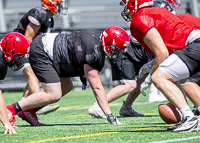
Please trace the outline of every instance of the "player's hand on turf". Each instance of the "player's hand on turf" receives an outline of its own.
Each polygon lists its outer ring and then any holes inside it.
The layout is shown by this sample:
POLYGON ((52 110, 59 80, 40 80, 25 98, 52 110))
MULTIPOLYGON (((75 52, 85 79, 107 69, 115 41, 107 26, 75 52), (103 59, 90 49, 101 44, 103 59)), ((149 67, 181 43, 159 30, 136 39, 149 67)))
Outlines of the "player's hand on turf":
POLYGON ((106 114, 107 118, 107 119, 111 124, 116 125, 121 125, 123 123, 120 123, 118 119, 117 120, 117 116, 116 118, 111 112, 110 114, 106 114))
POLYGON ((17 133, 13 127, 10 123, 5 123, 4 126, 5 131, 4 134, 8 134, 6 133, 11 134, 17 134, 17 133))
POLYGON ((145 91, 148 87, 149 89, 150 84, 152 83, 151 79, 151 75, 149 73, 147 77, 146 77, 144 81, 140 86, 140 91, 145 97, 146 95, 145 91))
POLYGON ((151 61, 145 64, 140 68, 139 73, 139 78, 142 78, 144 75, 149 73, 153 65, 154 61, 155 60, 151 60, 151 61))

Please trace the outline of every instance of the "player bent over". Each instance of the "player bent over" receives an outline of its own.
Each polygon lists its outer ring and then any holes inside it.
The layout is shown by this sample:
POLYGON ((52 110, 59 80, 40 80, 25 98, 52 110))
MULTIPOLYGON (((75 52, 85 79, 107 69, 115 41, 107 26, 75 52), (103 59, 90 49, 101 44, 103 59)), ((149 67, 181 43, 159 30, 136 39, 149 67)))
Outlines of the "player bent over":
POLYGON ((194 65, 198 59, 190 60, 188 52, 191 52, 192 57, 197 56, 192 52, 197 49, 195 49, 195 44, 192 42, 199 38, 199 31, 183 22, 176 16, 167 10, 163 8, 152 7, 153 5, 152 0, 131 0, 127 1, 123 1, 125 6, 124 10, 124 14, 131 20, 131 24, 130 28, 132 36, 134 36, 141 45, 149 52, 155 54, 155 59, 152 67, 148 75, 145 80, 141 85, 141 92, 144 93, 144 90, 148 88, 152 81, 160 91, 161 90, 168 100, 174 105, 179 108, 183 116, 183 123, 171 132, 184 132, 193 131, 198 129, 199 120, 194 115, 188 105, 181 91, 174 82, 175 82, 193 75, 196 71, 197 65, 194 65), (171 55, 174 59, 168 58, 167 62, 162 62, 176 49, 176 54, 171 55), (181 67, 177 68, 177 66, 173 67, 177 61, 181 67), (195 62, 191 66, 189 62, 190 62, 195 62), (186 63, 185 59, 189 60, 186 63), (182 53, 182 57, 180 54, 177 53, 182 53), (139 3, 136 5, 134 4, 139 3))
MULTIPOLYGON (((111 89, 106 95, 109 103, 125 95, 125 94, 129 94, 126 100, 124 101, 119 113, 121 116, 134 117, 142 117, 145 115, 140 113, 139 113, 132 108, 132 104, 139 95, 140 93, 140 85, 143 81, 143 80, 136 77, 138 74, 140 67, 144 65, 146 63, 154 58, 154 55, 147 52, 146 51, 132 36, 128 36, 130 37, 130 44, 129 44, 125 53, 121 52, 119 54, 117 57, 108 57, 111 64, 112 72, 112 76, 113 80, 120 80, 121 84, 111 89)), ((88 111, 90 115, 94 116, 98 118, 106 118, 105 114, 103 112, 99 106, 96 102, 93 103, 95 104, 91 106, 88 111)), ((114 27, 116 26, 111 26, 104 31, 105 34, 111 36, 109 35, 114 35, 114 33, 121 30, 121 29, 114 27)), ((108 43, 112 43, 111 38, 109 39, 105 36, 104 42, 106 46, 105 48, 106 48, 108 52, 113 51, 114 51, 111 46, 107 46, 110 44, 108 43)), ((121 40, 116 37, 113 36, 113 38, 118 45, 121 43, 121 40)), ((101 35, 104 36, 104 34, 101 35)))
MULTIPOLYGON (((29 10, 20 20, 17 26, 14 30, 14 32, 18 32, 22 34, 28 39, 29 43, 31 43, 34 38, 38 35, 51 32, 54 26, 54 15, 59 16, 59 14, 65 14, 66 10, 65 1, 63 0, 41 0, 42 5, 40 6, 42 7, 36 7, 29 10)), ((28 96, 33 93, 41 91, 40 90, 39 82, 32 69, 28 60, 26 60, 24 65, 21 70, 28 78, 28 82, 24 90, 24 93, 22 99, 26 98, 28 96)), ((25 111, 27 112, 22 112, 20 113, 24 115, 22 116, 18 116, 23 119, 24 119, 32 125, 37 126, 38 121, 32 121, 30 117, 31 116, 36 116, 34 110, 31 110, 34 112, 25 111)), ((45 114, 55 110, 59 108, 59 105, 56 105, 52 106, 47 106, 38 108, 36 114, 45 114)))
MULTIPOLYGON (((99 38, 101 34, 98 30, 90 29, 86 29, 88 30, 75 31, 70 34, 49 33, 45 35, 41 35, 36 37, 33 41, 30 46, 29 58, 31 66, 35 74, 41 83, 44 90, 40 92, 34 93, 29 96, 23 100, 17 102, 13 104, 7 106, 11 114, 15 115, 20 111, 39 107, 44 106, 51 103, 54 103, 61 99, 61 97, 65 95, 72 90, 73 86, 70 77, 80 76, 81 77, 85 75, 93 91, 97 101, 106 116, 108 121, 112 124, 121 124, 116 117, 112 114, 106 97, 106 93, 100 80, 99 73, 102 69, 104 64, 105 58, 104 45, 103 40, 99 38)), ((127 33, 124 30, 123 33, 122 40, 125 41, 118 46, 122 46, 119 48, 114 41, 109 44, 115 48, 117 52, 121 48, 127 49, 126 48, 129 43, 129 38, 127 33)), ((111 56, 119 54, 116 52, 111 54, 111 56)))
MULTIPOLYGON (((7 67, 9 66, 13 71, 20 69, 23 65, 23 60, 22 60, 27 53, 29 48, 29 43, 25 37, 21 34, 15 32, 11 32, 5 35, 0 35, 0 76, 0 80, 2 80, 5 78, 7 71, 7 67)), ((1 89, 0 92, 0 119, 5 129, 4 135, 5 134, 9 133, 10 134, 15 134, 17 133, 14 128, 15 126, 9 122, 12 120, 10 120, 12 115, 8 114, 7 115, 5 102, 3 97, 2 94, 1 89)), ((13 122, 15 119, 16 118, 12 118, 13 122)))

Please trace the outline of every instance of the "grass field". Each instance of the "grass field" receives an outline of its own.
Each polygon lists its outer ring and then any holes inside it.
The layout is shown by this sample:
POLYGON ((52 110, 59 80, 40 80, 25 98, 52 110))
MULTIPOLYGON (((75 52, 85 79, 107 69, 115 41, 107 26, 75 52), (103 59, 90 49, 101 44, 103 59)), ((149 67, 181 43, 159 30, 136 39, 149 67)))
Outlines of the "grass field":
MULTIPOLYGON (((140 96, 133 105, 133 108, 142 113, 145 113, 145 117, 136 117, 138 118, 130 117, 119 117, 119 109, 121 108, 122 102, 126 97, 126 96, 123 97, 110 104, 111 109, 113 113, 117 116, 122 125, 110 125, 106 119, 99 119, 92 117, 88 114, 88 109, 93 103, 95 99, 93 93, 89 90, 84 91, 73 91, 61 99, 57 104, 58 104, 62 107, 55 112, 44 115, 39 115, 38 117, 40 122, 47 124, 46 126, 35 127, 31 126, 27 123, 16 116, 17 121, 16 124, 20 127, 15 130, 19 133, 16 135, 3 135, 4 130, 2 126, 0 129, 0 142, 8 143, 17 142, 24 142, 28 143, 41 142, 49 142, 64 143, 68 142, 91 143, 97 142, 106 143, 141 143, 152 142, 156 143, 173 142, 189 142, 193 143, 200 142, 200 132, 180 133, 172 133, 166 130, 167 127, 172 125, 164 123, 158 114, 158 105, 161 103, 148 103, 148 97, 140 96)), ((17 101, 21 98, 22 92, 11 92, 9 93, 3 93, 5 99, 7 104, 17 101)))

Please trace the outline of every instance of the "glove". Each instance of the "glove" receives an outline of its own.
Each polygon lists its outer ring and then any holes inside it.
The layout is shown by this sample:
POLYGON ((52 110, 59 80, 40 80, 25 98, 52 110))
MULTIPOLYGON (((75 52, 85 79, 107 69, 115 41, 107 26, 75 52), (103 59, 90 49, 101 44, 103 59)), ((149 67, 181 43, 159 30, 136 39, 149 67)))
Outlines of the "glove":
POLYGON ((149 73, 153 65, 154 61, 155 60, 151 60, 151 61, 145 64, 140 68, 139 73, 139 78, 142 78, 144 75, 149 73))
POLYGON ((120 123, 118 119, 117 120, 117 116, 116 118, 111 112, 106 114, 107 120, 111 123, 109 124, 117 125, 121 125, 123 123, 120 123))
POLYGON ((145 79, 145 80, 140 86, 140 91, 145 97, 146 95, 146 93, 144 92, 148 87, 149 89, 150 84, 152 83, 151 79, 151 75, 149 73, 148 75, 145 79))

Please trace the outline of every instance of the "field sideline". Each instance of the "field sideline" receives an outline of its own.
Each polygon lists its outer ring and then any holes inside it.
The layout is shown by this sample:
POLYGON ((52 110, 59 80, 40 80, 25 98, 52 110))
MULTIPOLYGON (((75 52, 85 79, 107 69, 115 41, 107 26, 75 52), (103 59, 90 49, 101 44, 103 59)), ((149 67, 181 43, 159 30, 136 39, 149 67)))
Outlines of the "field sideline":
MULTIPOLYGON (((61 143, 72 142, 79 142, 83 143, 94 142, 102 142, 109 143, 107 142, 125 143, 154 143, 181 142, 198 143, 200 136, 200 132, 182 133, 172 133, 166 130, 167 127, 172 125, 164 123, 158 114, 158 105, 162 103, 148 103, 148 97, 140 96, 133 105, 133 108, 139 112, 144 113, 146 117, 136 117, 138 118, 131 117, 125 118, 119 116, 119 109, 121 108, 122 102, 126 97, 126 96, 123 97, 110 104, 111 109, 113 113, 117 116, 122 125, 110 125, 106 119, 99 119, 92 117, 88 114, 88 109, 93 103, 95 99, 93 93, 89 90, 84 91, 73 91, 61 99, 58 103, 61 107, 56 111, 52 113, 45 115, 39 115, 38 117, 40 122, 47 124, 46 126, 35 127, 31 126, 27 123, 16 116, 17 121, 16 124, 20 127, 15 130, 19 133, 16 135, 3 135, 4 130, 2 126, 0 129, 0 142, 5 143, 24 142, 22 143, 51 142, 61 143)), ((4 92, 3 95, 5 99, 7 104, 17 101, 21 99, 22 92, 4 92)), ((193 106, 189 101, 191 107, 193 106)))

